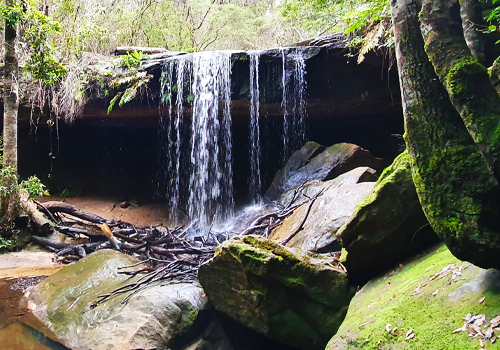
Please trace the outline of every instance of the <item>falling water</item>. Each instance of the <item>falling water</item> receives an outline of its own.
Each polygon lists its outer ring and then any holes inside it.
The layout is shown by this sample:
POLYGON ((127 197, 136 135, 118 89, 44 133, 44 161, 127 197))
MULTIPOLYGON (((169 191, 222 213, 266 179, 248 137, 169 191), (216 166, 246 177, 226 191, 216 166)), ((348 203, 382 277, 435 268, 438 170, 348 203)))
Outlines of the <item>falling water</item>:
POLYGON ((306 73, 305 59, 301 50, 295 50, 287 53, 285 49, 281 49, 282 57, 282 77, 283 95, 281 104, 283 115, 283 152, 284 162, 286 162, 293 152, 300 148, 306 140, 305 126, 306 110, 306 93, 307 95, 305 75, 306 73))
MULTIPOLYGON (((166 112, 161 119, 161 128, 166 136, 163 146, 165 161, 165 193, 171 208, 171 220, 178 221, 178 213, 184 209, 190 220, 198 219, 202 225, 209 225, 213 219, 218 222, 232 216, 234 206, 232 170, 231 97, 231 52, 218 51, 197 53, 174 58, 167 61, 163 68, 161 83, 161 103, 166 112), (190 104, 191 118, 187 116, 185 104, 190 104), (183 125, 183 121, 190 120, 190 124, 183 125)), ((297 149, 301 147, 305 139, 306 98, 305 59, 300 49, 281 49, 282 62, 281 70, 283 126, 283 155, 285 160, 297 149)), ((250 152, 250 193, 253 203, 259 202, 261 187, 261 165, 260 95, 259 66, 261 52, 249 52, 250 60, 250 134, 249 138, 250 152)))
POLYGON ((251 198, 254 203, 258 203, 260 200, 261 182, 260 171, 260 143, 259 114, 260 103, 259 80, 259 64, 260 52, 254 52, 249 52, 250 60, 250 127, 249 125, 250 133, 249 143, 250 157, 250 184, 249 189, 251 198))
POLYGON ((169 199, 170 209, 170 218, 173 222, 177 222, 179 218, 180 196, 180 170, 181 148, 181 129, 183 117, 183 102, 184 82, 187 74, 189 74, 187 60, 182 56, 177 62, 177 75, 176 84, 177 88, 176 97, 176 115, 172 119, 172 125, 175 132, 175 138, 172 132, 172 140, 175 140, 175 146, 172 145, 171 159, 172 165, 172 175, 170 181, 171 194, 169 199))
POLYGON ((165 135, 162 155, 165 159, 165 195, 169 201, 172 222, 177 222, 183 204, 187 204, 186 211, 190 220, 198 220, 203 225, 209 224, 213 219, 222 220, 231 215, 234 206, 232 176, 232 147, 230 101, 231 54, 227 52, 206 52, 182 56, 167 61, 164 65, 161 80, 161 105, 167 109, 160 121, 160 128, 165 135), (186 103, 191 103, 191 124, 188 130, 182 127, 186 103), (188 137, 190 142, 188 151, 186 147, 188 137), (181 162, 188 156, 189 162, 181 162))
POLYGON ((194 96, 192 107, 191 146, 191 170, 189 186, 188 212, 191 219, 199 219, 201 224, 208 224, 213 218, 217 221, 222 220, 231 215, 233 208, 231 150, 230 78, 231 74, 231 53, 222 51, 220 52, 202 52, 193 55, 193 77, 192 92, 194 96), (223 105, 222 118, 220 118, 219 103, 223 105))

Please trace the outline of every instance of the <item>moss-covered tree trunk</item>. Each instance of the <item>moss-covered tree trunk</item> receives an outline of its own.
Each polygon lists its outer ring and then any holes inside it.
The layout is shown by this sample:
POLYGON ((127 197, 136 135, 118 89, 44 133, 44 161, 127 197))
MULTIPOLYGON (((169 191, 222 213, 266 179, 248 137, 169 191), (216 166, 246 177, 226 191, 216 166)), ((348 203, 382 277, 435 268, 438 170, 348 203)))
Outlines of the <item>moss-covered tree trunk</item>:
POLYGON ((500 252, 500 238, 499 191, 496 179, 491 173, 483 155, 479 150, 449 98, 447 92, 438 79, 425 51, 418 16, 420 8, 416 0, 391 0, 397 62, 399 71, 405 121, 405 138, 412 166, 413 178, 422 207, 432 227, 457 257, 479 265, 500 267, 500 261, 496 258, 500 252))
POLYGON ((449 94, 452 103, 461 116, 470 134, 487 161, 492 171, 500 178, 500 99, 489 77, 485 67, 473 57, 465 41, 462 28, 462 19, 460 15, 460 6, 458 0, 424 0, 420 17, 421 23, 421 29, 427 54, 432 63, 437 74, 449 94))
MULTIPOLYGON (((3 155, 3 167, 12 169, 12 173, 8 176, 4 176, 2 180, 2 185, 9 190, 14 189, 17 182, 17 166, 18 162, 17 153, 17 137, 18 99, 18 64, 15 51, 16 29, 16 24, 5 20, 5 27, 4 34, 5 38, 4 45, 5 54, 4 59, 5 64, 4 77, 4 109, 3 132, 3 144, 4 148, 3 155)), ((14 219, 19 209, 19 199, 16 191, 13 191, 2 197, 0 216, 2 224, 7 223, 14 219)), ((13 6, 13 0, 6 0, 6 6, 13 6)))

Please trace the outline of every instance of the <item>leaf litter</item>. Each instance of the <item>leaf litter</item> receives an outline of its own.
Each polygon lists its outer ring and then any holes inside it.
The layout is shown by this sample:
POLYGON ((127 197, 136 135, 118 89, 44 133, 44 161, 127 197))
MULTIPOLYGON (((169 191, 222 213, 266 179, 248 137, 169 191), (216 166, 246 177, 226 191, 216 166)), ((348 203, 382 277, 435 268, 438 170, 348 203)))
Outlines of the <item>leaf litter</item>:
POLYGON ((464 324, 461 328, 455 329, 452 333, 456 333, 467 332, 469 337, 474 338, 478 338, 481 348, 485 348, 486 344, 486 341, 490 341, 492 344, 496 342, 497 338, 495 335, 495 332, 500 332, 500 328, 496 328, 500 325, 500 316, 496 316, 488 322, 485 314, 473 315, 470 313, 463 318, 464 324))

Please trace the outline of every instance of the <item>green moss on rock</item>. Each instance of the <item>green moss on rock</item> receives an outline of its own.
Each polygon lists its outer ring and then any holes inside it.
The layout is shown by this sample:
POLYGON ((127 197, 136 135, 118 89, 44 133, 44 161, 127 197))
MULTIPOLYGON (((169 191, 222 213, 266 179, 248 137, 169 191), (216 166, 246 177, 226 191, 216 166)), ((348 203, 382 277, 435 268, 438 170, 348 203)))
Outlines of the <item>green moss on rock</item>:
POLYGON ((321 256, 303 252, 297 249, 287 249, 274 242, 255 236, 247 236, 234 238, 223 243, 218 249, 213 260, 199 269, 200 282, 215 308, 252 329, 273 339, 292 346, 304 349, 322 349, 341 323, 353 292, 346 275, 332 260, 321 256))
MULTIPOLYGON (((327 350, 370 349, 421 349, 462 350, 480 348, 477 338, 470 338, 466 332, 453 334, 453 330, 463 327, 463 319, 469 312, 474 315, 485 314, 488 320, 500 315, 500 273, 495 270, 484 270, 466 262, 458 261, 445 246, 439 246, 423 256, 410 261, 401 269, 397 268, 378 278, 367 283, 353 299, 344 322, 328 345, 327 350), (406 334, 412 328, 415 338, 406 340, 406 334), (393 330, 397 326, 397 331, 389 333, 386 329, 388 323, 393 330), (479 302, 482 297, 486 297, 483 303, 479 302)), ((486 349, 500 349, 500 344, 487 342, 486 349)))

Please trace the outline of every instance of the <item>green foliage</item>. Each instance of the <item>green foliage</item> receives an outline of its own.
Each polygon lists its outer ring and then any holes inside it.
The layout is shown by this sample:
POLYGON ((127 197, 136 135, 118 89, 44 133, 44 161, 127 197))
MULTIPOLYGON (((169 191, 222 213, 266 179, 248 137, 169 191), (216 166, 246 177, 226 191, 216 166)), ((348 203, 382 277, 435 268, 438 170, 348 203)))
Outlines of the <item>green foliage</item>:
POLYGON ((136 72, 129 76, 124 77, 115 79, 109 85, 110 88, 115 89, 125 89, 120 91, 114 96, 110 102, 107 112, 109 114, 112 110, 118 101, 119 107, 123 107, 126 104, 130 102, 137 97, 152 77, 152 75, 149 75, 145 72, 136 72))
POLYGON ((343 16, 342 21, 348 26, 345 32, 347 34, 355 32, 361 32, 372 26, 373 24, 377 23, 390 16, 390 8, 389 1, 385 0, 375 0, 363 2, 358 5, 350 12, 343 16))
POLYGON ((62 77, 66 74, 66 69, 55 57, 55 49, 49 40, 49 36, 58 32, 61 30, 61 24, 50 19, 42 12, 30 8, 26 13, 24 17, 24 21, 26 27, 24 35, 30 47, 30 51, 29 58, 22 69, 31 75, 33 79, 42 81, 45 86, 52 86, 62 77))
POLYGON ((31 176, 26 180, 23 180, 19 185, 21 189, 24 189, 28 191, 30 200, 31 199, 40 196, 49 195, 48 191, 46 190, 46 186, 43 184, 41 182, 35 175, 31 176))
POLYGON ((0 169, 0 180, 1 178, 0 193, 1 195, 6 196, 10 194, 11 193, 18 191, 19 188, 18 185, 8 186, 3 185, 8 182, 4 180, 7 178, 15 180, 14 184, 15 182, 17 185, 17 179, 16 172, 14 168, 10 166, 6 167, 4 167, 0 169))
POLYGON ((27 190, 29 194, 30 199, 40 196, 49 195, 49 193, 46 189, 46 187, 35 175, 31 176, 26 180, 24 180, 17 186, 17 177, 14 168, 10 167, 4 167, 0 169, 0 179, 2 179, 2 185, 0 185, 0 193, 5 196, 23 189, 27 190), (8 178, 15 180, 16 185, 6 186, 4 185, 5 181, 3 179, 8 178))
POLYGON ((6 21, 8 25, 13 26, 17 24, 23 17, 23 10, 21 5, 20 4, 16 4, 12 6, 8 6, 5 4, 0 4, 0 16, 6 21))
POLYGON ((116 94, 110 102, 110 103, 107 110, 107 114, 110 114, 113 108, 116 103, 121 97, 123 94, 123 92, 120 92, 116 94))
POLYGON ((140 51, 137 51, 135 50, 125 55, 120 55, 121 59, 119 63, 119 67, 120 66, 127 69, 131 69, 132 67, 136 67, 140 66, 142 60, 146 60, 149 59, 149 56, 142 53, 144 52, 140 51))
POLYGON ((294 28, 294 30, 301 33, 301 37, 308 37, 320 35, 327 33, 333 33, 356 34, 349 45, 353 46, 366 48, 365 53, 380 44, 378 39, 384 39, 380 42, 383 44, 390 40, 390 35, 385 35, 385 30, 380 31, 381 27, 376 25, 390 17, 389 9, 390 5, 388 0, 365 0, 361 1, 345 0, 341 1, 335 0, 290 0, 281 3, 278 9, 281 18, 294 28))
POLYGON ((23 27, 23 37, 20 39, 28 44, 28 57, 22 69, 29 74, 36 80, 40 80, 45 86, 53 86, 58 80, 66 74, 66 69, 55 57, 55 51, 49 39, 54 34, 61 30, 61 25, 57 22, 52 20, 42 12, 34 9, 34 4, 26 4, 24 9, 19 3, 9 7, 3 4, 0 7, 0 14, 3 19, 12 26, 19 24, 23 27))
POLYGON ((16 245, 14 240, 3 238, 5 237, 0 236, 0 250, 9 250, 15 247, 16 245))

